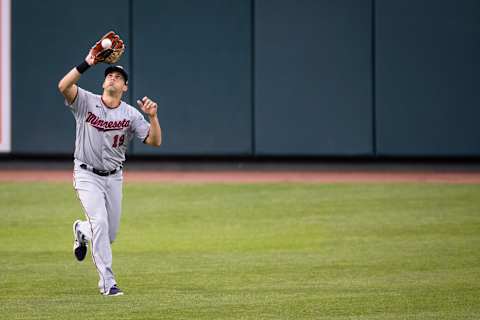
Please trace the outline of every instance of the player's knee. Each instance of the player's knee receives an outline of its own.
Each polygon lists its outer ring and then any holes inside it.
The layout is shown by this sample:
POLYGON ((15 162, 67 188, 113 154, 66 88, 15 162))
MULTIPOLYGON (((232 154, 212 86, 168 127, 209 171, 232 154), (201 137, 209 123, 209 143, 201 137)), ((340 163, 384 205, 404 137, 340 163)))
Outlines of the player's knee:
POLYGON ((94 223, 96 229, 100 232, 108 232, 108 221, 105 219, 97 219, 94 223))

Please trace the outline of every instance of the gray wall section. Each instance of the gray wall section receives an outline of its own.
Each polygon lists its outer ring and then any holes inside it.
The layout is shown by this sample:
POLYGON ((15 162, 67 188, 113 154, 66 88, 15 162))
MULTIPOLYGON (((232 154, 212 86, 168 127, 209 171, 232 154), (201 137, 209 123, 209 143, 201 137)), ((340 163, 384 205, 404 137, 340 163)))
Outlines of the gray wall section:
POLYGON ((251 94, 251 0, 188 0, 184 1, 172 0, 160 1, 133 1, 134 68, 133 87, 134 97, 139 98, 146 95, 158 100, 160 107, 159 115, 164 134, 164 142, 161 148, 153 148, 136 141, 134 147, 135 154, 202 155, 247 155, 252 153, 251 94))
MULTIPOLYGON (((94 10, 87 9, 85 3, 81 1, 48 0, 44 1, 16 0, 12 2, 12 55, 13 59, 12 96, 12 151, 18 154, 74 154, 75 122, 72 114, 63 103, 63 98, 57 88, 58 81, 70 70, 84 59, 93 44, 92 40, 103 35, 108 30, 113 29, 121 34, 129 43, 128 14, 128 0, 117 0, 114 7, 109 3, 96 3, 94 10), (88 11, 87 18, 83 13, 88 11)), ((93 92, 100 92, 103 79, 104 65, 90 69, 80 81, 79 85, 93 92)), ((128 60, 128 52, 123 60, 124 65, 128 60)))
POLYGON ((477 122, 480 117, 480 96, 479 92, 480 56, 480 4, 478 0, 449 1, 430 0, 414 1, 383 0, 376 2, 376 80, 377 140, 378 154, 382 155, 423 156, 480 155, 480 127, 477 122))
POLYGON ((367 155, 373 152, 372 142, 371 31, 371 1, 345 0, 256 0, 255 5, 255 153, 263 155, 367 155))

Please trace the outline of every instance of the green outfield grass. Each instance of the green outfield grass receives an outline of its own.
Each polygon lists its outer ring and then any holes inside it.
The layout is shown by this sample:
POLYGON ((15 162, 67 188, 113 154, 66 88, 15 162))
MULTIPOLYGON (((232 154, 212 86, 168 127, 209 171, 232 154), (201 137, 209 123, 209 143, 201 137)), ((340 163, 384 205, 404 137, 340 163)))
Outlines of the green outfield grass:
POLYGON ((125 297, 105 298, 96 291, 97 275, 90 258, 80 264, 73 258, 71 225, 82 213, 70 183, 0 183, 0 319, 145 319, 480 319, 480 185, 404 184, 330 184, 196 185, 126 183, 124 191, 124 211, 118 239, 114 246, 114 270, 125 297))

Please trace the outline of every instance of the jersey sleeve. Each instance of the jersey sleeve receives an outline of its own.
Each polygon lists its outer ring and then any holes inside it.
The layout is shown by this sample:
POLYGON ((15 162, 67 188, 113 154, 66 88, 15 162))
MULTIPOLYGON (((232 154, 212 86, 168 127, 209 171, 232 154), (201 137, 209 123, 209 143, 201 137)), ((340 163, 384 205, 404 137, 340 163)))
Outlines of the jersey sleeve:
POLYGON ((130 128, 133 133, 136 137, 142 141, 144 141, 147 137, 149 133, 150 125, 150 124, 139 111, 133 108, 134 112, 130 128))
POLYGON ((82 88, 78 87, 77 94, 72 104, 69 104, 65 99, 65 105, 68 106, 75 116, 77 118, 81 115, 86 113, 87 107, 88 92, 82 88))

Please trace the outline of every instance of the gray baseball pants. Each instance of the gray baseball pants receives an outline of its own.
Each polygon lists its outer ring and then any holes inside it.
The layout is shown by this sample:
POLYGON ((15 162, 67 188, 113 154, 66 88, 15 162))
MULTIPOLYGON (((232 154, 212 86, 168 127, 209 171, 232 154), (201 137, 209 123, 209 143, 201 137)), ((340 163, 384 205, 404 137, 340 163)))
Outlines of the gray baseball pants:
POLYGON ((74 186, 84 211, 87 220, 78 223, 78 228, 90 242, 91 254, 100 278, 98 285, 101 293, 107 292, 116 283, 112 267, 112 255, 111 244, 115 240, 119 226, 121 214, 122 191, 123 175, 121 170, 113 175, 107 176, 100 176, 90 171, 80 168, 80 163, 75 160, 74 173, 74 186))

